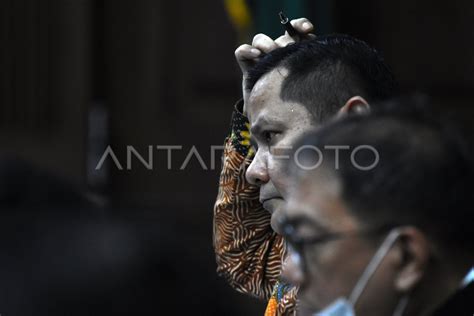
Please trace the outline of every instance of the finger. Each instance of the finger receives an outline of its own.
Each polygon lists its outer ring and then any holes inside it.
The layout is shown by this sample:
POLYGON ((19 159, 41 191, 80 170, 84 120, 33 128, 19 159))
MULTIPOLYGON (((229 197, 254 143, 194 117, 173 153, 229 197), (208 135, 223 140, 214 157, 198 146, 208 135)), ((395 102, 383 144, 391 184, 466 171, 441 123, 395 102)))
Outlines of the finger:
POLYGON ((295 19, 290 22, 295 29, 300 33, 302 34, 306 34, 312 32, 314 29, 314 27, 312 23, 306 18, 298 18, 300 19, 295 19))
POLYGON ((235 52, 235 56, 238 61, 243 61, 252 60, 260 56, 262 52, 258 49, 248 44, 243 44, 237 48, 235 52))
POLYGON ((265 53, 268 53, 278 48, 278 46, 271 38, 264 34, 257 34, 254 38, 252 44, 253 47, 256 48, 265 53))
POLYGON ((295 40, 290 36, 289 36, 287 32, 286 35, 281 36, 274 41, 275 42, 277 46, 281 47, 285 47, 289 45, 290 44, 295 43, 295 40))

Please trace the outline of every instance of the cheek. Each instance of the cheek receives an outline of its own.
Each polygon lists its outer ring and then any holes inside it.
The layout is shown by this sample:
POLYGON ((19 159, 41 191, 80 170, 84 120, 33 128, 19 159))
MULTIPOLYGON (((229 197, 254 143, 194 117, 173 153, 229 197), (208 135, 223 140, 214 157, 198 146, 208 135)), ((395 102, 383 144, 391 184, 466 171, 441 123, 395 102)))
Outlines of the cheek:
POLYGON ((288 133, 273 146, 269 152, 268 157, 268 171, 271 179, 275 186, 284 197, 286 197, 289 176, 288 171, 288 166, 291 161, 290 153, 291 154, 293 147, 293 142, 298 137, 292 138, 289 132, 288 133))
POLYGON ((396 270, 395 266, 388 264, 388 261, 384 260, 369 281, 357 304, 357 312, 362 315, 370 315, 375 310, 381 311, 381 314, 389 314, 397 304, 399 301, 399 293, 394 286, 394 281, 396 277, 396 270))
POLYGON ((286 168, 290 163, 293 158, 291 156, 292 152, 296 149, 295 144, 305 133, 305 131, 309 130, 309 127, 307 128, 302 127, 297 129, 285 132, 284 136, 282 137, 273 145, 269 151, 269 167, 281 173, 285 172, 286 168))
POLYGON ((269 176, 273 183, 276 189, 282 194, 284 198, 286 198, 288 189, 288 175, 286 171, 289 160, 284 158, 273 155, 269 155, 268 160, 268 172, 269 176))
POLYGON ((363 247, 355 242, 340 242, 336 241, 333 245, 328 244, 320 247, 314 247, 308 254, 306 259, 308 264, 308 273, 307 277, 308 283, 308 293, 317 304, 318 309, 325 307, 339 297, 348 297, 360 276, 361 276, 370 258, 370 253, 363 247))

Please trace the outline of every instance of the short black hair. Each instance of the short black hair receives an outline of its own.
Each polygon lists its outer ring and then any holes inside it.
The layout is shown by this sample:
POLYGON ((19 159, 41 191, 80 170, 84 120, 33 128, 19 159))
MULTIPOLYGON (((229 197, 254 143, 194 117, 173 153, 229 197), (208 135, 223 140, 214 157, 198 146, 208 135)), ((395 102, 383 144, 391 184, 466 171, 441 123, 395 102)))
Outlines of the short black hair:
POLYGON ((297 102, 307 107, 317 121, 324 121, 339 110, 349 98, 359 95, 372 102, 388 99, 394 95, 396 90, 396 82, 391 71, 380 54, 364 42, 347 35, 337 35, 320 36, 310 40, 298 42, 275 50, 266 55, 250 70, 246 83, 246 89, 252 90, 257 81, 276 68, 283 67, 289 71, 289 75, 284 80, 280 96, 283 100, 297 102))
MULTIPOLYGON (((420 96, 393 101, 381 106, 374 112, 368 115, 355 115, 334 121, 300 140, 297 146, 308 145, 322 149, 327 145, 349 145, 351 150, 340 150, 337 170, 334 166, 336 155, 334 150, 323 150, 323 167, 333 172, 341 184, 341 196, 348 208, 361 222, 371 226, 381 226, 385 224, 402 225, 415 225, 441 244, 474 247, 474 237, 472 227, 474 220, 474 202, 473 185, 474 169, 470 144, 472 135, 466 135, 459 130, 455 122, 446 119, 430 105, 430 101, 420 96), (379 163, 372 170, 362 170, 355 166, 350 156, 353 149, 361 145, 371 145, 379 154, 379 163)), ((359 166, 369 166, 376 161, 374 152, 362 149, 354 158, 359 166)), ((305 151, 299 160, 310 159, 309 151, 305 151)))

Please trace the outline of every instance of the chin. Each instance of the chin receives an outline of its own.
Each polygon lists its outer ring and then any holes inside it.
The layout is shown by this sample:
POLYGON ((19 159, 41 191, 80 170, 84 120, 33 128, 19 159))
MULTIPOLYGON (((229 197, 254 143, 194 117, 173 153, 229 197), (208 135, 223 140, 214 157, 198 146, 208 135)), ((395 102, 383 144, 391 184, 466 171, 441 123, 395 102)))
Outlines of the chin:
POLYGON ((299 301, 298 306, 298 314, 296 315, 303 316, 311 316, 316 312, 320 310, 314 308, 309 304, 303 301, 299 301))
MULTIPOLYGON (((298 307, 298 311, 300 311, 300 313, 298 313, 299 316, 304 315, 315 315, 315 313, 318 313, 328 306, 324 306, 322 309, 321 306, 315 306, 321 304, 316 304, 316 302, 314 302, 314 298, 312 299, 308 299, 308 297, 306 298, 302 298, 299 300, 298 307)), ((300 297, 299 293, 298 294, 300 297)))

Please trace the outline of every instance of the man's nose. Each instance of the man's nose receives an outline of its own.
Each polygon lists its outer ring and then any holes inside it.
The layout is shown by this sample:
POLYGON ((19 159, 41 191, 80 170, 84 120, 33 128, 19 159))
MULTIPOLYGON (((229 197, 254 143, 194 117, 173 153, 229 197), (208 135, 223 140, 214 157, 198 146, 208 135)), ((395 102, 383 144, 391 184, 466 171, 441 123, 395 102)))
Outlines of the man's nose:
POLYGON ((257 154, 249 166, 246 172, 246 177, 248 182, 254 185, 261 185, 268 182, 270 180, 269 178, 267 164, 264 158, 260 155, 259 155, 257 151, 257 154))

